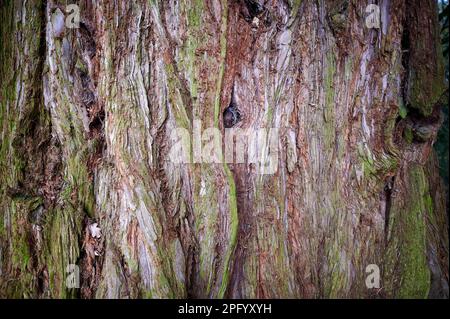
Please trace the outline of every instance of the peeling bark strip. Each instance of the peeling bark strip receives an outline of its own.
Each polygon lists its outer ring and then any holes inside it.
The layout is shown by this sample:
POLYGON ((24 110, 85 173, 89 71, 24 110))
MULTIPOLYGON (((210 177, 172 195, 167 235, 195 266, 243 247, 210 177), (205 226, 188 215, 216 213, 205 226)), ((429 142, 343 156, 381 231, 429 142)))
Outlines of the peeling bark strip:
MULTIPOLYGON (((366 28, 366 1, 229 0, 151 1, 73 1, 79 7, 79 22, 66 25, 69 1, 1 1, 0 40, 0 296, 24 298, 327 298, 373 298, 448 297, 448 225, 444 195, 432 146, 440 123, 441 96, 445 89, 435 0, 380 0, 381 28, 366 28), (271 129, 279 132, 276 173, 264 174, 252 163, 214 163, 176 164, 170 161, 171 133, 181 127, 193 133, 195 120, 201 120, 202 129, 271 129), (374 264, 381 270, 380 288, 370 289, 366 286, 366 266, 374 264)), ((244 147, 258 142, 247 140, 244 147)))

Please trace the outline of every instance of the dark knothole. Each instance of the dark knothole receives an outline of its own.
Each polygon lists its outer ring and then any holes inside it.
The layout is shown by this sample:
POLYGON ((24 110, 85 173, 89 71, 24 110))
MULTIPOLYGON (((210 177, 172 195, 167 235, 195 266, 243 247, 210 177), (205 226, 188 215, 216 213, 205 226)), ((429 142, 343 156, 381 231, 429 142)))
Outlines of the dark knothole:
POLYGON ((251 19, 259 15, 264 12, 265 8, 264 5, 260 4, 259 1, 255 0, 245 0, 245 4, 248 11, 249 18, 251 19))
POLYGON ((229 106, 224 110, 223 115, 223 119, 224 127, 226 128, 230 128, 237 124, 241 119, 241 115, 239 110, 235 103, 231 102, 229 106))

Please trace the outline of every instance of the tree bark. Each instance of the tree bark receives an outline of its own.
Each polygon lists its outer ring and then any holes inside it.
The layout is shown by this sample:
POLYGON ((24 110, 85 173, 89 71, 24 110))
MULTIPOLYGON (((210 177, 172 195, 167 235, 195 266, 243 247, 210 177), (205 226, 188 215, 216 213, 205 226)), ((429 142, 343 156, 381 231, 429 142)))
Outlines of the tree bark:
MULTIPOLYGON (((64 26, 70 1, 5 1, 1 3, 0 126, 0 297, 27 298, 405 298, 448 297, 448 219, 445 196, 432 146, 441 122, 442 97, 445 88, 435 0, 380 0, 381 28, 366 27, 366 1, 328 0, 307 1, 277 0, 256 1, 245 0, 135 1, 76 1, 82 17, 78 28, 64 26), (171 159, 174 131, 183 128, 193 135, 200 120, 202 130, 216 128, 225 136, 222 114, 232 99, 242 115, 234 127, 244 130, 264 128, 279 135, 274 144, 247 139, 245 146, 255 146, 260 158, 274 155, 276 170, 270 171, 257 163, 207 163, 208 155, 194 163, 176 164, 171 159), (380 267, 381 287, 368 289, 366 267, 372 264, 380 267), (80 289, 66 285, 74 264, 80 269, 80 289)), ((182 143, 192 155, 198 142, 193 138, 182 143)))

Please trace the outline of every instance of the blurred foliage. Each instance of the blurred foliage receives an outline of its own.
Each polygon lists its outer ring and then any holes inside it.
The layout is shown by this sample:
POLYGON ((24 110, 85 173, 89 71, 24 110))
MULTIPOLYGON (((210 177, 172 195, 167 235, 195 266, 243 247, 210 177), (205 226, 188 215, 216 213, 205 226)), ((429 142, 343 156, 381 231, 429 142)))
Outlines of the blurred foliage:
MULTIPOLYGON (((440 173, 445 183, 448 192, 449 182, 449 109, 448 98, 447 100, 447 104, 443 106, 444 120, 443 124, 438 134, 437 140, 434 146, 439 158, 440 168, 440 173)), ((448 87, 449 75, 449 5, 448 0, 438 0, 439 8, 439 17, 441 28, 441 36, 442 46, 445 63, 445 74, 447 85, 448 87)))

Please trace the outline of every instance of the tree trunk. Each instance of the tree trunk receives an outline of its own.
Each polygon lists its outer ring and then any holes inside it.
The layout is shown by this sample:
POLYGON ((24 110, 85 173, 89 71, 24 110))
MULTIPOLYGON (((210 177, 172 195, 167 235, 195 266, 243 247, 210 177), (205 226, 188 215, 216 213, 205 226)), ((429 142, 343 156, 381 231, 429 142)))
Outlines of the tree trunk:
POLYGON ((69 1, 3 1, 1 5, 0 135, 0 297, 39 298, 335 298, 401 298, 448 297, 448 220, 445 195, 432 145, 441 122, 440 110, 445 87, 435 0, 379 0, 381 20, 379 29, 366 26, 366 1, 328 0, 307 1, 277 0, 255 1, 248 0, 132 1, 77 1, 81 18, 78 27, 64 23, 70 18, 69 1), (241 117, 231 124, 245 132, 258 129, 266 133, 250 137, 240 146, 255 150, 255 162, 246 152, 244 162, 216 161, 208 150, 213 127, 221 133, 223 150, 234 144, 226 141, 223 113, 232 100, 241 117), (369 264, 380 268, 380 287, 366 285, 369 264), (181 145, 192 163, 177 163, 173 145, 181 145), (190 132, 187 139, 177 139, 176 132, 190 132), (76 284, 76 269, 80 271, 79 290, 76 284))

